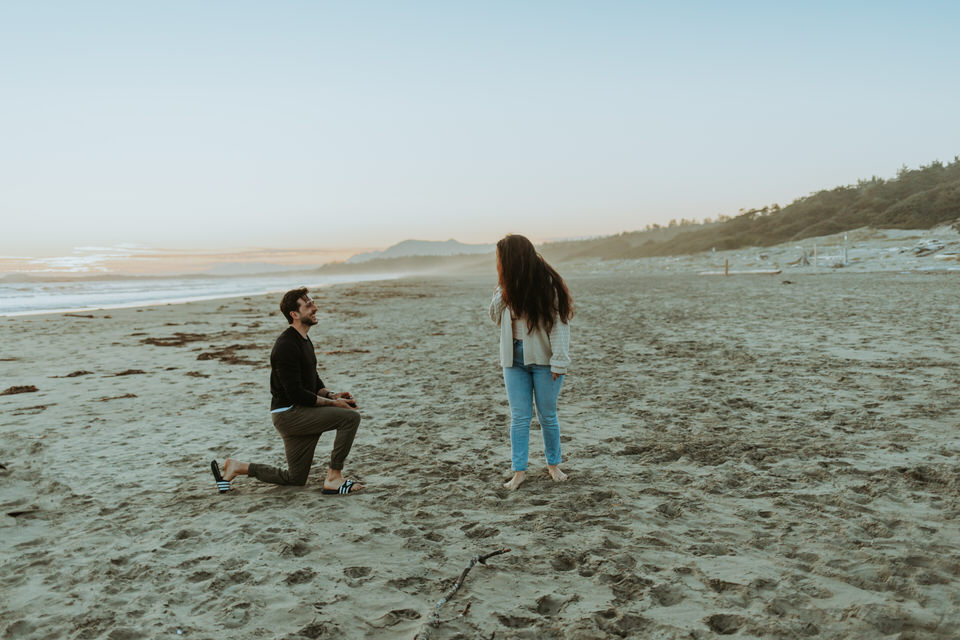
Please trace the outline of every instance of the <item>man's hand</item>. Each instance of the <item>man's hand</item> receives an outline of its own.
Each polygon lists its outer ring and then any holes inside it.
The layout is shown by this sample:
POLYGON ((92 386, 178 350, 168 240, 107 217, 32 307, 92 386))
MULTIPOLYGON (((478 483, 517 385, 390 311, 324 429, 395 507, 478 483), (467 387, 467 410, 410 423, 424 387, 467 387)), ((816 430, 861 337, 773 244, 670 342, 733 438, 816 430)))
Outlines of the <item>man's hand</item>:
POLYGON ((340 392, 332 395, 331 397, 334 399, 342 400, 346 401, 349 407, 353 409, 358 409, 357 403, 350 392, 340 392))
POLYGON ((338 398, 333 400, 331 406, 349 409, 358 410, 358 407, 355 401, 351 399, 338 398))

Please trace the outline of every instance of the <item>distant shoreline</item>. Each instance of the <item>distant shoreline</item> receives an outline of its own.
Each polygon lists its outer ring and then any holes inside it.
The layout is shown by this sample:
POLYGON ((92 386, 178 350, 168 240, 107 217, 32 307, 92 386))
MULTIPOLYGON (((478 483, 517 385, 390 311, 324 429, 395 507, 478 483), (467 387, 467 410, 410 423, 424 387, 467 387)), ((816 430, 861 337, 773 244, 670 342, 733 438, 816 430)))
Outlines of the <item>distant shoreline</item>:
MULTIPOLYGON (((284 291, 301 286, 316 289, 337 285, 396 279, 406 274, 357 274, 345 277, 334 277, 324 282, 319 281, 309 282, 291 280, 288 285, 251 289, 219 294, 186 295, 154 298, 150 297, 122 302, 20 310, 12 311, 0 310, 0 316, 9 318, 57 314, 80 313, 181 304, 214 300, 224 300, 266 295, 284 291)), ((243 280, 243 277, 234 277, 233 280, 243 280)), ((0 305, 5 300, 0 296, 0 305)), ((173 280, 178 280, 178 278, 167 278, 173 280)))

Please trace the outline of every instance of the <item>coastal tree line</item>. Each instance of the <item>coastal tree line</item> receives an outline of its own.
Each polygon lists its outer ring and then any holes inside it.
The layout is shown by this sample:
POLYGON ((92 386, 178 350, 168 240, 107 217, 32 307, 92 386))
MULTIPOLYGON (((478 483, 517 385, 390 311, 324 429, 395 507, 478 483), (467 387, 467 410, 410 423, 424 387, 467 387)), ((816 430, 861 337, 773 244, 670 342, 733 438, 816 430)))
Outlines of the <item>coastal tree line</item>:
POLYGON ((544 254, 558 258, 597 257, 609 259, 688 254, 712 250, 728 250, 751 246, 767 246, 837 233, 862 227, 916 229, 927 229, 945 223, 960 224, 960 155, 948 163, 936 161, 913 170, 903 165, 892 180, 875 177, 860 180, 855 184, 819 191, 782 207, 777 204, 741 210, 734 216, 723 216, 698 222, 684 219, 671 221, 668 225, 648 225, 645 229, 587 241, 550 243, 543 247, 544 254))

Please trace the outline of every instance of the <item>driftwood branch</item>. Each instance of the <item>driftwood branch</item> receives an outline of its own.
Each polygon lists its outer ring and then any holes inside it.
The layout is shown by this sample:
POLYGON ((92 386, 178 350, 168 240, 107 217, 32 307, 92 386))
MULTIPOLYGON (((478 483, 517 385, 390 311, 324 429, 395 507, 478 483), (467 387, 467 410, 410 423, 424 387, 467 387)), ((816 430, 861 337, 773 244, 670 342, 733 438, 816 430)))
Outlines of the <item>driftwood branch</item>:
MULTIPOLYGON (((439 612, 442 606, 449 601, 462 585, 467 575, 477 562, 485 564, 488 559, 494 556, 509 552, 510 548, 504 548, 482 555, 474 555, 455 582, 451 587, 436 604, 428 620, 424 622, 420 629, 413 640, 428 640, 431 630, 440 624, 439 612)), ((470 607, 469 603, 458 618, 466 615, 470 607)))

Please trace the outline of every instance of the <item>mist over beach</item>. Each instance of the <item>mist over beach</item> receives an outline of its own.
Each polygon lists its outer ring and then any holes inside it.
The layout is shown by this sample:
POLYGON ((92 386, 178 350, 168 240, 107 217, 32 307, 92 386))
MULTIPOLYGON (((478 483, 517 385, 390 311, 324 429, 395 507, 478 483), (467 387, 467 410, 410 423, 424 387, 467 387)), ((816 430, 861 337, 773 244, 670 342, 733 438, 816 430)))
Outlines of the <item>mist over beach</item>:
POLYGON ((952 640, 960 627, 960 339, 955 329, 960 256, 960 86, 959 6, 946 3, 591 3, 202 3, 0 3, 0 639, 249 638, 383 640, 706 638, 952 640), (522 234, 540 279, 524 286, 562 315, 558 273, 573 298, 568 364, 554 367, 567 333, 528 325, 514 306, 496 315, 520 269, 495 249, 506 234, 522 234), (501 359, 511 343, 529 352, 556 398, 562 463, 550 464, 551 405, 536 386, 518 394, 501 359), (511 402, 531 410, 529 467, 518 481, 511 402), (294 421, 306 413, 325 423, 315 451, 294 421), (359 424, 343 469, 335 468, 348 428, 359 424), (294 401, 286 388, 292 376, 308 382, 294 401))

